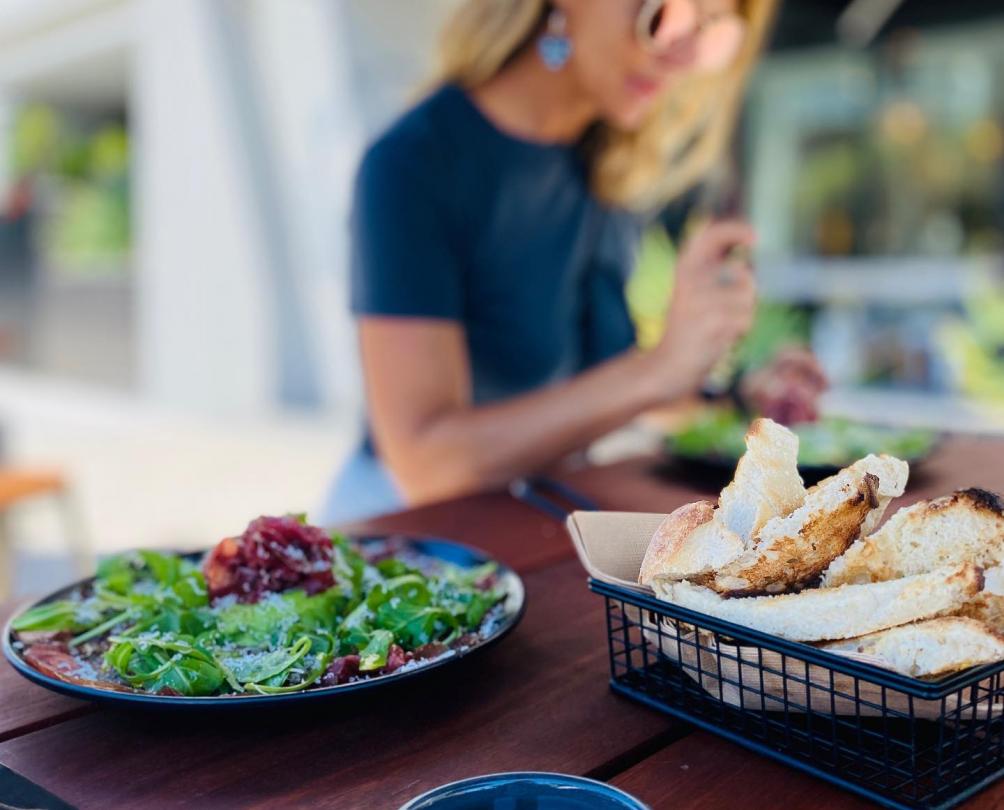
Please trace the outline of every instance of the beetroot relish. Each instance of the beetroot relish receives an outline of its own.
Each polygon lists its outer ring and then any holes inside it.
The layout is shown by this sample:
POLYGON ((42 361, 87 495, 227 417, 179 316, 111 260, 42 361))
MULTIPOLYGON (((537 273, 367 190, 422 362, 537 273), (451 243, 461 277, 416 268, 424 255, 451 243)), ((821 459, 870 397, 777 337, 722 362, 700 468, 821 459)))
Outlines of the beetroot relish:
MULTIPOLYGON (((360 676, 360 668, 361 658, 357 653, 334 658, 320 680, 322 686, 332 686, 345 684, 360 676)), ((416 658, 412 652, 407 652, 397 644, 392 644, 389 649, 386 664, 378 671, 366 673, 367 676, 391 674, 416 658)), ((446 646, 441 645, 445 651, 446 646)), ((431 647, 434 645, 425 645, 431 647)))
POLYGON ((359 674, 360 656, 353 654, 335 658, 331 663, 321 679, 322 686, 328 686, 341 685, 347 683, 359 674))
POLYGON ((210 600, 233 594, 242 603, 255 603, 268 593, 300 588, 310 594, 318 593, 335 585, 332 569, 334 551, 331 540, 321 529, 301 523, 295 516, 267 517, 263 516, 251 522, 240 537, 223 539, 206 557, 203 567, 210 600))
POLYGON ((400 668, 413 659, 413 654, 404 652, 403 648, 396 644, 392 644, 389 650, 386 663, 380 674, 389 674, 400 668))

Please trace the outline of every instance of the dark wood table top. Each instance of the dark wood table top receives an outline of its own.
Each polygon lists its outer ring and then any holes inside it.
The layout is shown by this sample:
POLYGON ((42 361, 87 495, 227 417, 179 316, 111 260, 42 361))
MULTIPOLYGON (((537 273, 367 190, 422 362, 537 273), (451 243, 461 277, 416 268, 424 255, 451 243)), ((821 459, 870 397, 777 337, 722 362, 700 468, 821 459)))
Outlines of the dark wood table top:
MULTIPOLYGON (((529 609, 519 628, 502 643, 472 659, 384 693, 298 709, 237 714, 136 713, 99 708, 48 693, 0 665, 0 763, 80 808, 267 807, 395 808, 409 798, 439 784, 474 775, 509 770, 548 770, 606 779, 657 808, 857 807, 863 803, 846 793, 610 693, 603 601, 591 593, 560 523, 504 494, 485 494, 413 510, 349 528, 362 533, 429 534, 468 542, 502 558, 525 576, 529 609)), ((567 475, 566 482, 608 509, 667 512, 688 501, 715 493, 710 483, 676 477, 656 458, 642 458, 567 475)), ((1003 441, 961 439, 948 442, 916 478, 908 497, 913 500, 972 485, 1004 492, 1003 441)), ((1004 785, 984 791, 969 806, 986 808, 1004 802, 1004 785)))
POLYGON ((572 555, 569 540, 562 525, 546 515, 502 493, 488 493, 461 498, 445 503, 422 507, 345 527, 347 532, 359 535, 409 534, 445 538, 472 545, 484 550, 521 573, 527 573, 567 559, 572 555))

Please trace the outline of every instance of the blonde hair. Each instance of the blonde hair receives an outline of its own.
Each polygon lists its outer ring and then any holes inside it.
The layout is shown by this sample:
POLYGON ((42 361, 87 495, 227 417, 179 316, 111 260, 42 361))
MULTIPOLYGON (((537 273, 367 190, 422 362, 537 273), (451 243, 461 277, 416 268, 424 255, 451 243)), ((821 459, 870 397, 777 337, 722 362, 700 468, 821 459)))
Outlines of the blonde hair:
MULTIPOLYGON (((739 4, 748 24, 743 49, 729 70, 713 75, 685 77, 672 89, 639 129, 626 132, 601 123, 595 135, 591 157, 591 185, 597 197, 610 205, 636 209, 651 209, 681 194, 704 178, 727 149, 740 108, 743 92, 773 18, 777 0, 745 0, 739 4)), ((437 80, 473 88, 491 79, 537 36, 551 8, 549 0, 464 0, 444 29, 440 50, 437 80)))

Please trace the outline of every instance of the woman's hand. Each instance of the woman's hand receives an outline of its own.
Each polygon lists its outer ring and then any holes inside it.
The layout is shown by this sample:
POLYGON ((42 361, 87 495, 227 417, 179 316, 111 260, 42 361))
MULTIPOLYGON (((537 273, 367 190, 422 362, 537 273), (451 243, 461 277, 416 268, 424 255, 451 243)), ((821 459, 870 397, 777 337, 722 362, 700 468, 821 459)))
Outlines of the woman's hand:
POLYGON ((828 381, 817 359, 809 350, 799 347, 789 347, 780 351, 768 365, 745 376, 740 385, 740 393, 745 403, 755 412, 787 425, 816 420, 819 416, 818 403, 820 396, 828 388, 828 381))
POLYGON ((752 267, 746 257, 755 240, 755 233, 748 224, 740 221, 724 221, 709 224, 697 232, 685 245, 677 264, 676 280, 662 340, 653 353, 657 368, 656 373, 662 376, 667 391, 683 387, 695 391, 699 389, 714 366, 752 326, 756 305, 756 287, 752 267))

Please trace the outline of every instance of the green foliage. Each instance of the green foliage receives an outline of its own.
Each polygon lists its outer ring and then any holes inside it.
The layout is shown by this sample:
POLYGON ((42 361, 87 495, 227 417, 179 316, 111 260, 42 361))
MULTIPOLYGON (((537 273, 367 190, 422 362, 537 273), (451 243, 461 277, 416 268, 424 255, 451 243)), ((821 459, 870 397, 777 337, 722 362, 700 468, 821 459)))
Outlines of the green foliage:
POLYGON ((41 226, 41 243, 47 258, 61 267, 78 270, 93 267, 116 266, 131 245, 130 190, 129 176, 130 146, 128 133, 120 123, 109 123, 95 130, 82 130, 48 105, 29 105, 18 110, 12 129, 10 161, 14 175, 20 177, 45 177, 51 192, 58 195, 58 204, 46 211, 41 226))
POLYGON ((62 123, 53 108, 42 105, 32 105, 22 109, 14 124, 11 140, 11 163, 13 171, 19 174, 28 174, 44 170, 53 165, 57 158, 60 147, 62 123))
POLYGON ((943 324, 936 336, 939 348, 947 360, 962 391, 973 396, 997 402, 1004 400, 1004 294, 988 285, 968 298, 965 303, 965 316, 943 324))

